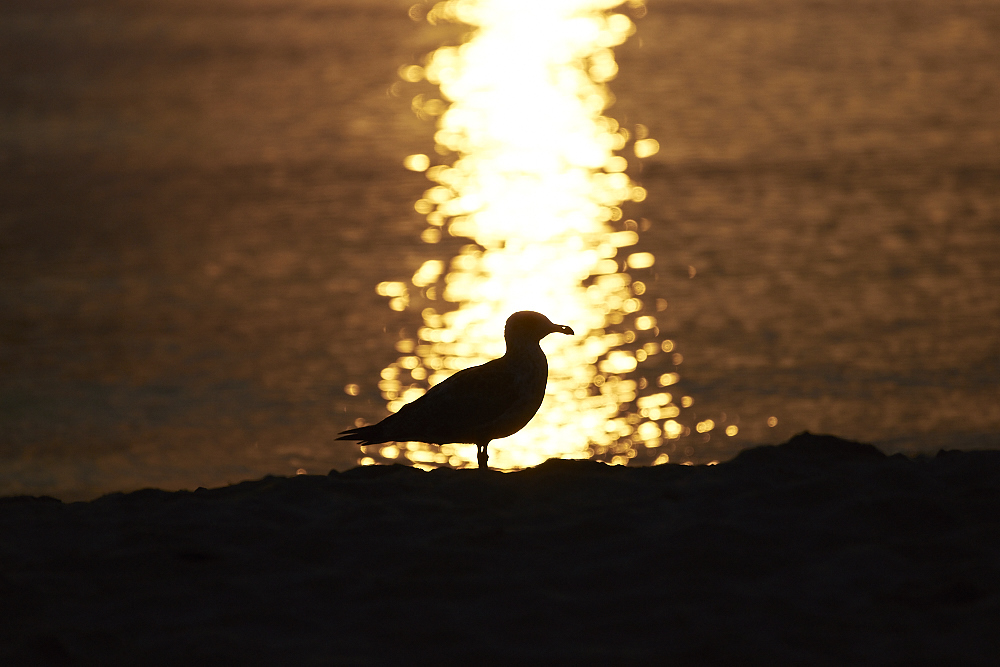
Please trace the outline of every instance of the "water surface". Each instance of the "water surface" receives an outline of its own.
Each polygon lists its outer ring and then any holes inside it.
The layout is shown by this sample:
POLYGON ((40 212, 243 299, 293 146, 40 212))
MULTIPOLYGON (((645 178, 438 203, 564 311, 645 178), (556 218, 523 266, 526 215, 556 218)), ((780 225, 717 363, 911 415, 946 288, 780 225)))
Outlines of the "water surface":
MULTIPOLYGON (((410 20, 405 2, 104 1, 73 3, 3 2, 0 11, 0 493, 48 493, 71 499, 126 488, 212 486, 256 476, 351 467, 360 452, 332 438, 359 417, 374 421, 386 414, 377 373, 399 355, 394 344, 421 325, 419 312, 391 310, 374 285, 409 278, 428 259, 450 260, 465 240, 419 241, 426 222, 412 207, 428 181, 401 166, 405 155, 433 152, 433 126, 412 114, 395 72, 459 34, 410 20)), ((682 356, 676 393, 694 399, 680 419, 738 425, 738 435, 695 434, 677 443, 672 462, 729 459, 738 449, 809 428, 912 452, 944 446, 996 446, 1000 425, 1000 188, 1000 3, 996 2, 652 2, 636 36, 617 50, 616 104, 607 112, 626 127, 646 124, 662 150, 629 173, 649 194, 626 213, 643 224, 638 248, 658 258, 646 277, 649 298, 666 300, 659 327, 682 356)))

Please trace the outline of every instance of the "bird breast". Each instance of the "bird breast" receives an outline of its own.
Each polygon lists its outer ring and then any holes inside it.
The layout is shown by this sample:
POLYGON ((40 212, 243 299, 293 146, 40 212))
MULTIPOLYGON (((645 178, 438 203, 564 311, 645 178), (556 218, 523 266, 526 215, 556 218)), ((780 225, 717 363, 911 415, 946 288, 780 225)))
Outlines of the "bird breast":
POLYGON ((494 438, 506 437, 516 432, 525 426, 535 414, 543 401, 548 375, 547 359, 539 346, 535 345, 533 349, 509 350, 505 358, 511 375, 512 385, 509 389, 516 396, 509 408, 497 417, 491 429, 495 433, 494 438))

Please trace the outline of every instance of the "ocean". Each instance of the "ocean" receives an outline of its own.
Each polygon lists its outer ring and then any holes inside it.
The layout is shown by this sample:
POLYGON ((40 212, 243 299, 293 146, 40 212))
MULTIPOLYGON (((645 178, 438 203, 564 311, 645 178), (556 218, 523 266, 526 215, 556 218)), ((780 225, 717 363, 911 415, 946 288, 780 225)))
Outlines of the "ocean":
MULTIPOLYGON (((272 474, 319 473, 356 466, 362 454, 354 443, 334 442, 337 431, 387 415, 378 375, 399 356, 396 344, 423 326, 419 310, 392 310, 375 285, 409 280, 427 260, 451 261, 468 239, 420 240, 427 223, 413 206, 431 183, 402 165, 406 155, 434 153, 434 122, 416 117, 398 72, 439 46, 461 40, 461 28, 411 20, 411 2, 288 0, 96 0, 70 3, 0 1, 0 494, 46 494, 69 500, 152 486, 169 489, 217 486, 272 474)), ((660 152, 629 165, 629 175, 648 195, 623 210, 641 229, 635 249, 657 257, 644 275, 647 302, 663 301, 658 334, 673 345, 674 395, 691 399, 678 418, 692 433, 668 445, 671 462, 700 464, 726 460, 750 445, 781 442, 802 431, 830 433, 913 455, 949 448, 1000 448, 1000 2, 726 0, 650 3, 645 11, 629 8, 639 31, 614 51, 619 73, 608 85, 617 100, 605 113, 626 128, 647 127, 660 152), (719 426, 703 434, 693 427, 707 419, 719 426)))

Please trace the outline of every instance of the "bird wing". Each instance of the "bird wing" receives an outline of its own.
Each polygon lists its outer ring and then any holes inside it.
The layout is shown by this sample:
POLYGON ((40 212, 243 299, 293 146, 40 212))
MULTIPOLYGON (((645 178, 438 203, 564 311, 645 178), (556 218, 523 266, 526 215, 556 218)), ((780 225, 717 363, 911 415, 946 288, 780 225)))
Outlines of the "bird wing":
POLYGON ((518 381, 505 359, 501 358, 459 372, 429 389, 427 393, 415 401, 402 407, 396 414, 386 419, 384 433, 389 439, 444 443, 455 442, 477 442, 483 438, 483 427, 501 416, 515 404, 518 398, 518 381))

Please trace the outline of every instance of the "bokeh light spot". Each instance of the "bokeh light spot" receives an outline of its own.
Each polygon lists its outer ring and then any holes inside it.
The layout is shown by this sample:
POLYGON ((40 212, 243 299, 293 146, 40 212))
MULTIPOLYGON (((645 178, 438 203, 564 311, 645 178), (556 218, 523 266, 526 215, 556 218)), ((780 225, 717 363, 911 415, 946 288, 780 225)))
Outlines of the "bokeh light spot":
POLYGON ((415 154, 405 157, 403 164, 406 169, 417 172, 424 172, 430 167, 430 160, 426 154, 415 154))

